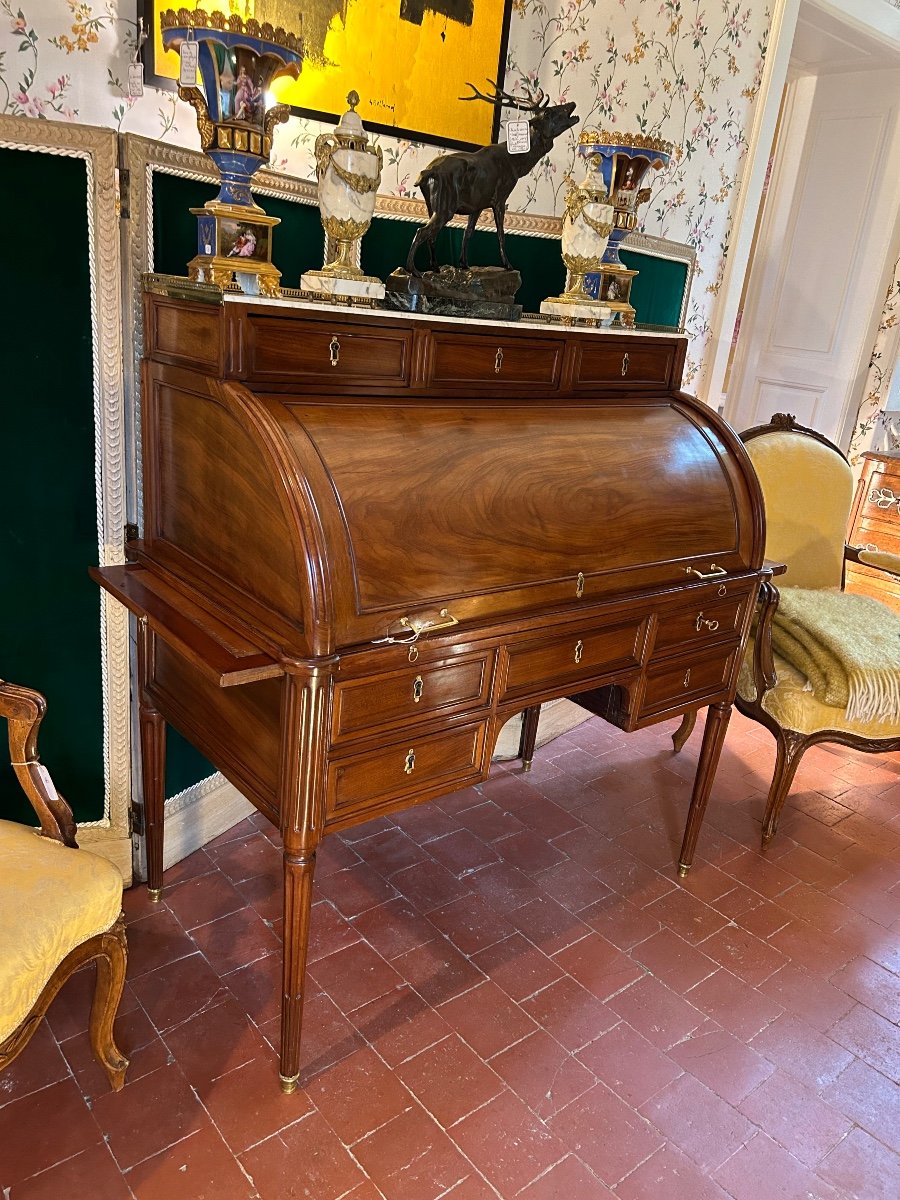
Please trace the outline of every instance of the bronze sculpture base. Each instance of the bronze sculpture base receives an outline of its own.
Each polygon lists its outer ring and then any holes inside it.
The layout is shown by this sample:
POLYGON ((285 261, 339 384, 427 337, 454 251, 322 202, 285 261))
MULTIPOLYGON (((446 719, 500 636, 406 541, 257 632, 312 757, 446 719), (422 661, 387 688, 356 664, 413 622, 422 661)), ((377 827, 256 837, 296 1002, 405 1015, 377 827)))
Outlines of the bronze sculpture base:
POLYGON ((387 278, 385 300, 390 307, 405 311, 437 315, 502 320, 519 320, 523 307, 515 302, 515 295, 522 283, 519 271, 489 266, 462 268, 443 266, 437 271, 426 271, 420 276, 410 275, 403 267, 396 270, 387 278))

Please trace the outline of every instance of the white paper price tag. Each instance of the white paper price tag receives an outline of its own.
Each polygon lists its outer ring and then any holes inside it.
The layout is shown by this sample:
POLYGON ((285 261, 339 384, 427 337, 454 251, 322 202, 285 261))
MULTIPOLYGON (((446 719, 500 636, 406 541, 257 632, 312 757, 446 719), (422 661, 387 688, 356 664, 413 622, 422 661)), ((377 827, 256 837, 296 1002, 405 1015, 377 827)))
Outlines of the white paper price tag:
POLYGON ((530 125, 528 121, 511 121, 506 124, 507 144, 509 154, 520 154, 527 153, 530 149, 530 125))
POLYGON ((184 41, 180 48, 179 84, 185 87, 196 86, 197 81, 199 44, 195 41, 184 41))
POLYGON ((129 64, 128 73, 128 95, 132 98, 137 98, 143 96, 143 65, 139 62, 134 62, 129 64))

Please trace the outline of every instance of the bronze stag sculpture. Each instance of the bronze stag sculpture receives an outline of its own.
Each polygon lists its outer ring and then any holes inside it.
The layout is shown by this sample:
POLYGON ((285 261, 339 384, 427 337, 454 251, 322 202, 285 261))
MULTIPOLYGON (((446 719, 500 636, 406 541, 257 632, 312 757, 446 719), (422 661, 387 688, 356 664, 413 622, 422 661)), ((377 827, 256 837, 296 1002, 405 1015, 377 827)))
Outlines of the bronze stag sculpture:
POLYGON ((474 95, 460 98, 467 101, 479 99, 495 105, 500 104, 533 114, 528 122, 530 129, 530 150, 512 155, 505 143, 486 145, 475 151, 454 152, 437 157, 422 171, 416 182, 423 195, 430 219, 416 233, 407 256, 406 269, 410 275, 419 275, 414 262, 417 249, 423 244, 429 244, 432 271, 437 269, 435 242, 442 228, 457 214, 468 216, 459 263, 460 268, 467 268, 467 246, 481 212, 489 207, 493 211, 503 268, 512 270, 504 245, 504 217, 507 201, 515 185, 548 153, 557 137, 578 122, 574 102, 552 105, 542 91, 523 100, 500 89, 496 83, 490 81, 495 95, 485 95, 469 83, 474 95))

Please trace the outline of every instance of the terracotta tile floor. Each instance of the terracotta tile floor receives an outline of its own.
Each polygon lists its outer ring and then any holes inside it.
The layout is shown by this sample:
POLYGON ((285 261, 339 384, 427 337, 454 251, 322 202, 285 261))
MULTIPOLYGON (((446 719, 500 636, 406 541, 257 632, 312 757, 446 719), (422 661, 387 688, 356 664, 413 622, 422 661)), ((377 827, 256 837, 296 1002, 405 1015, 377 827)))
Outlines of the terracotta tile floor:
POLYGON ((286 1098, 277 1086, 281 858, 274 833, 261 819, 249 819, 169 872, 162 904, 150 905, 142 888, 126 894, 131 962, 117 1034, 132 1063, 125 1091, 112 1095, 92 1060, 85 1034, 91 976, 81 972, 60 995, 32 1045, 0 1079, 0 1192, 5 1200, 83 1197, 93 1200, 283 1200, 492 1200, 897 1200, 900 1192, 900 756, 878 758, 816 748, 806 756, 775 843, 764 857, 757 844, 773 744, 765 731, 734 717, 692 874, 681 884, 673 871, 700 734, 673 757, 666 726, 626 737, 593 720, 543 748, 528 775, 515 763, 499 766, 485 785, 328 839, 320 854, 309 969, 302 1090, 286 1098))

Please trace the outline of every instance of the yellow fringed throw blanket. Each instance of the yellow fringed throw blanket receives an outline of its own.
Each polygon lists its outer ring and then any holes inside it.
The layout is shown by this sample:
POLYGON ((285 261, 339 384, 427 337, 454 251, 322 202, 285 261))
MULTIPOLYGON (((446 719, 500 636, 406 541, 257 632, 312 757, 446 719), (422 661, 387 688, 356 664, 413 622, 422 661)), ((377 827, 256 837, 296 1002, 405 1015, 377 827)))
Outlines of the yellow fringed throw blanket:
POLYGON ((780 590, 780 601, 773 620, 772 638, 775 651, 806 676, 817 699, 831 706, 845 709, 848 721, 895 721, 900 729, 900 617, 878 601, 861 596, 833 591, 785 587, 780 590))

